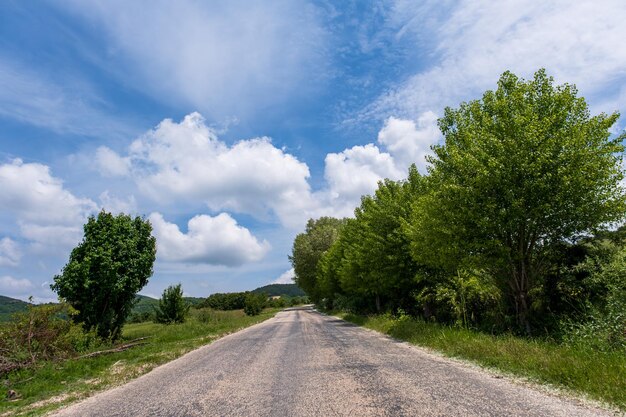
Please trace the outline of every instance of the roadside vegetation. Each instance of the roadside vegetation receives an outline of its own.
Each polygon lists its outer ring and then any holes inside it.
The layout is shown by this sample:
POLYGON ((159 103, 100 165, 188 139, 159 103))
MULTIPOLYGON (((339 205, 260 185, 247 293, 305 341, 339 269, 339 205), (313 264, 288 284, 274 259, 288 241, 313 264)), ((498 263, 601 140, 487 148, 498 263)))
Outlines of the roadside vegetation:
MULTIPOLYGON (((0 415, 41 415, 60 406, 86 397, 95 392, 119 385, 148 372, 155 367, 179 357, 192 350, 209 343, 225 335, 273 317, 279 309, 269 308, 254 316, 247 315, 241 310, 221 311, 203 308, 191 310, 185 322, 176 324, 161 324, 150 322, 127 324, 116 342, 102 342, 94 332, 89 339, 70 321, 59 318, 58 324, 71 329, 56 341, 63 341, 72 347, 64 347, 62 356, 55 356, 55 352, 44 351, 35 353, 39 356, 33 365, 6 373, 3 383, 5 390, 15 391, 15 397, 11 399, 4 397, 0 400, 0 415)), ((16 347, 27 358, 34 352, 28 350, 28 342, 18 340, 16 347)), ((63 347, 54 343, 46 343, 47 346, 63 347)))
POLYGON ((96 216, 90 217, 84 227, 84 239, 71 253, 68 262, 50 287, 59 295, 60 302, 43 305, 25 303, 5 322, 0 324, 0 374, 5 394, 0 401, 0 415, 37 415, 100 390, 123 383, 183 354, 229 333, 272 317, 279 308, 303 303, 307 297, 268 297, 264 292, 249 292, 234 294, 218 294, 205 299, 183 297, 182 284, 172 285, 165 289, 159 301, 137 295, 152 275, 157 246, 148 220, 123 214, 115 215, 102 211, 96 216), (139 303, 141 308, 133 311, 139 303))
POLYGON ((405 315, 394 316, 390 314, 365 316, 342 312, 335 312, 337 316, 355 324, 380 332, 401 340, 438 351, 447 356, 472 361, 482 366, 503 372, 507 374, 526 378, 532 381, 547 384, 615 406, 626 411, 626 354, 616 350, 598 350, 588 346, 561 344, 542 339, 528 339, 509 334, 494 335, 470 329, 430 322, 417 318, 405 315))
POLYGON ((296 282, 320 308, 355 314, 349 318, 404 339, 491 366, 586 392, 624 407, 626 338, 626 199, 622 161, 626 136, 612 133, 619 114, 591 115, 586 103, 572 84, 557 85, 542 69, 526 81, 507 71, 499 78, 497 90, 485 92, 481 99, 463 103, 456 109, 447 108, 438 123, 445 142, 433 147, 427 174, 421 174, 412 166, 405 181, 382 180, 373 195, 364 196, 352 219, 323 218, 309 220, 304 232, 295 237, 291 258, 296 282))

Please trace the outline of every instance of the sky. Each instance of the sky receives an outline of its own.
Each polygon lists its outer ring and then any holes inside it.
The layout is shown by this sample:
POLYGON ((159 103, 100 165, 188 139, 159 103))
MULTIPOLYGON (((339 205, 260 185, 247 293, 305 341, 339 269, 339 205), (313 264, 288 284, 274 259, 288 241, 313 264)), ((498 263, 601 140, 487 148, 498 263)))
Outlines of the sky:
MULTIPOLYGON (((7 0, 0 2, 0 295, 43 302, 57 300, 49 285, 67 262, 71 251, 82 239, 82 225, 101 210, 142 216, 151 222, 158 245, 154 273, 141 293, 157 298, 167 286, 181 282, 186 295, 201 297, 217 292, 250 290, 272 282, 291 282, 293 271, 288 260, 294 237, 304 229, 307 219, 323 216, 350 217, 364 194, 372 193, 381 178, 404 179, 412 162, 425 174, 431 146, 443 141, 436 124, 445 107, 480 98, 484 90, 495 89, 498 78, 507 69, 528 80, 541 67, 559 83, 575 84, 593 113, 626 113, 626 3, 622 0, 568 1, 427 1, 338 1, 314 0, 236 1, 7 0)), ((619 134, 626 126, 623 116, 612 133, 619 134)))

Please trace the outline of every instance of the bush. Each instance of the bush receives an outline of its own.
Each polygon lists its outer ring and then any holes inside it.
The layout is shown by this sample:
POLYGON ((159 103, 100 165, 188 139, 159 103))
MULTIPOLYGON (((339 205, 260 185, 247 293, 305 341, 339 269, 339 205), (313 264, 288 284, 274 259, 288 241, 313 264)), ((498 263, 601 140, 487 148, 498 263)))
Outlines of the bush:
POLYGON ((4 324, 0 329, 0 374, 5 374, 14 370, 30 367, 41 361, 65 359, 87 350, 98 344, 99 340, 94 332, 86 333, 81 326, 73 323, 70 318, 78 313, 70 305, 62 303, 36 306, 30 304, 26 312, 15 314, 10 322, 4 324))
POLYGON ((266 302, 266 298, 267 298, 265 294, 260 294, 248 293, 245 298, 244 309, 245 314, 251 316, 260 314, 266 302))
POLYGON ((157 323, 169 324, 174 323, 183 323, 187 314, 189 313, 190 306, 183 298, 182 284, 179 284, 175 286, 170 286, 164 290, 162 297, 159 301, 159 306, 155 310, 155 319, 157 323))
POLYGON ((570 322, 566 324, 565 337, 567 343, 587 346, 595 350, 626 350, 626 249, 622 249, 611 262, 603 266, 597 271, 592 273, 591 278, 603 284, 607 289, 607 293, 603 303, 588 308, 588 319, 583 322, 570 322))

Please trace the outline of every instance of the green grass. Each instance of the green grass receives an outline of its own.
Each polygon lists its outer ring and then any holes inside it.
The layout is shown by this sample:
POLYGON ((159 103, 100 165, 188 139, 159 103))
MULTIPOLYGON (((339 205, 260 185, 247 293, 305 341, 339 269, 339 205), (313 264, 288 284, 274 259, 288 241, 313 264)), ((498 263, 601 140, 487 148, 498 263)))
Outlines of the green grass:
POLYGON ((486 367, 494 369, 542 383, 546 383, 613 405, 626 412, 626 355, 622 352, 603 352, 536 340, 530 340, 510 335, 495 336, 474 331, 440 325, 406 317, 395 319, 389 316, 373 316, 367 317, 342 313, 337 315, 345 320, 386 334, 398 339, 436 350, 447 356, 469 360, 486 367))
POLYGON ((145 373, 159 365, 172 360, 194 349, 211 342, 224 335, 265 320, 274 316, 278 309, 267 309, 258 316, 246 316, 241 310, 227 311, 193 310, 191 318, 184 324, 164 325, 151 322, 125 325, 123 339, 127 341, 146 336, 150 336, 145 345, 134 347, 126 351, 87 358, 45 363, 37 368, 14 373, 6 380, 0 405, 0 416, 32 416, 39 415, 102 390, 124 383, 145 373), (16 401, 8 401, 3 394, 9 389, 13 389, 22 397, 16 401))

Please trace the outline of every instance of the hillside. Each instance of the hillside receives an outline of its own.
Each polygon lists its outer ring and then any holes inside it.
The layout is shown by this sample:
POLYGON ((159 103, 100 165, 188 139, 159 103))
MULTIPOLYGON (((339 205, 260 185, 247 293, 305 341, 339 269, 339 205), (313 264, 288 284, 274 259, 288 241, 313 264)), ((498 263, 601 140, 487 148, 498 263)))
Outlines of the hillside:
POLYGON ((293 297, 307 295, 295 284, 270 284, 256 289, 251 292, 256 293, 264 293, 270 296, 277 296, 281 295, 293 297))
POLYGON ((8 321, 13 313, 27 310, 28 303, 21 300, 16 299, 4 296, 0 296, 0 321, 8 321))

